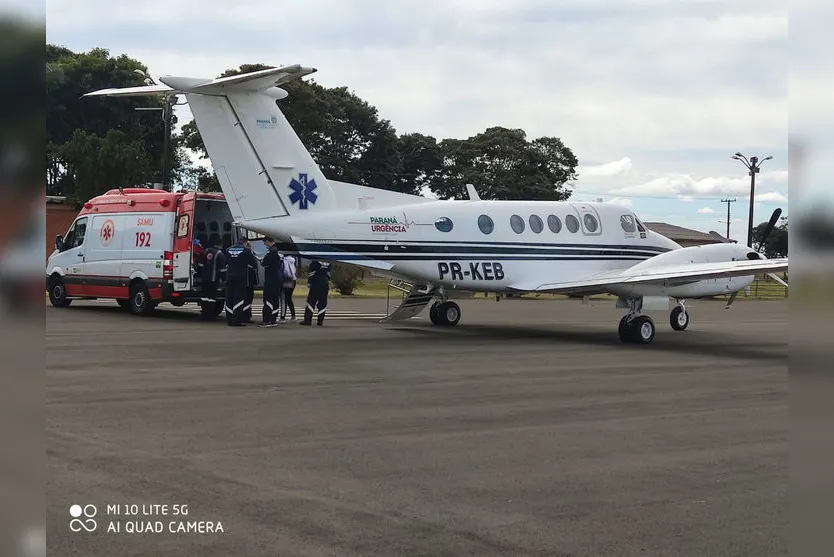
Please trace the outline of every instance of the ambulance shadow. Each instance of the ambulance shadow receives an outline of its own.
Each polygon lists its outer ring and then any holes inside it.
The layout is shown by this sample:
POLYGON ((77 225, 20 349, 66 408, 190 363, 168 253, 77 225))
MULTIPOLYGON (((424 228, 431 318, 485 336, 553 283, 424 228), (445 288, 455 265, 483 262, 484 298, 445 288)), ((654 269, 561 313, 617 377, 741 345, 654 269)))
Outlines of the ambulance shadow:
POLYGON ((135 315, 131 311, 120 308, 114 301, 112 306, 104 304, 98 305, 80 305, 67 308, 70 311, 83 311, 103 315, 122 316, 127 319, 148 319, 179 322, 193 322, 209 324, 225 324, 225 318, 223 314, 217 317, 213 320, 203 320, 199 311, 194 305, 194 308, 185 307, 179 308, 169 305, 165 305, 158 307, 149 315, 135 315))
POLYGON ((599 346, 613 347, 634 355, 660 352, 674 354, 709 355, 736 359, 761 361, 771 363, 788 363, 787 344, 782 345, 763 342, 759 339, 752 339, 738 336, 734 337, 708 331, 687 331, 681 332, 665 331, 658 326, 656 336, 650 345, 625 344, 620 340, 616 328, 601 330, 589 328, 566 329, 559 325, 544 325, 540 327, 480 324, 460 324, 453 328, 437 327, 427 323, 415 324, 411 326, 385 327, 389 330, 424 337, 419 341, 424 343, 429 336, 432 343, 457 345, 470 345, 474 342, 505 344, 510 351, 514 342, 529 341, 545 343, 550 346, 560 342, 599 346))

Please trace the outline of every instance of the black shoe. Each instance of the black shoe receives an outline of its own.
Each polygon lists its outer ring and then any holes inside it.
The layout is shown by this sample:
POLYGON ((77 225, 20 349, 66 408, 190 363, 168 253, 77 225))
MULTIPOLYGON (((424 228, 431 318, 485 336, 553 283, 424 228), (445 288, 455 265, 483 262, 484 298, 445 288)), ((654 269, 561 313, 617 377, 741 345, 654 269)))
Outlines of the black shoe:
POLYGON ((301 321, 301 322, 297 323, 301 326, 310 326, 313 324, 310 322, 301 321))
POLYGON ((323 324, 324 323, 321 322, 317 323, 317 326, 323 326, 323 324))

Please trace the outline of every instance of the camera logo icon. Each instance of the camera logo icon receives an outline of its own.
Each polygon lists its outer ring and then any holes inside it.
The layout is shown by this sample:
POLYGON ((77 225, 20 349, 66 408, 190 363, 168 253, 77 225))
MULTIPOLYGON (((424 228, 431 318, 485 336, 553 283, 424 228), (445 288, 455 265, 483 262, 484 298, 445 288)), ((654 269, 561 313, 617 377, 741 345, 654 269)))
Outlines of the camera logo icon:
POLYGON ((83 530, 87 532, 94 532, 97 528, 97 522, 93 519, 97 514, 97 509, 95 505, 89 504, 85 506, 75 504, 70 507, 69 512, 72 518, 70 521, 70 529, 74 532, 79 532, 83 530))

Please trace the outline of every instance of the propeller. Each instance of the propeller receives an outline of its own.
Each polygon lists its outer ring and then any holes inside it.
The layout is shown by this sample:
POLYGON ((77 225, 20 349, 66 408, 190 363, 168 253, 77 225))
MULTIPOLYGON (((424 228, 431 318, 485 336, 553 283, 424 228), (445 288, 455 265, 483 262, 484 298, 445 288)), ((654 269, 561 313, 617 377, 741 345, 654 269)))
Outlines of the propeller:
MULTIPOLYGON (((758 249, 755 253, 759 259, 766 259, 766 257, 760 253, 764 247, 769 236, 775 227, 782 213, 781 207, 774 210, 774 211, 763 233, 758 249)), ((767 273, 768 276, 787 288, 789 285, 774 273, 767 273)), ((729 309, 733 303, 739 291, 737 291, 732 293, 724 309, 729 309)), ((748 257, 753 258, 751 253, 748 257)))

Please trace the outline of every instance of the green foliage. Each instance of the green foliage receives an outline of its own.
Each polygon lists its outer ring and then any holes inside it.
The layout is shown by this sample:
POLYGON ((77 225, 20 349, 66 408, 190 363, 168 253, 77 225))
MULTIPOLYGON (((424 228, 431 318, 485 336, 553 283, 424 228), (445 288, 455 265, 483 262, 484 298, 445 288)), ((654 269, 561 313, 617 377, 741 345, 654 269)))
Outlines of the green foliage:
MULTIPOLYGON (((76 53, 60 46, 46 45, 46 132, 47 192, 54 195, 67 195, 81 201, 119 185, 138 185, 144 182, 161 182, 165 129, 161 111, 137 111, 136 108, 162 108, 162 97, 82 98, 84 94, 99 88, 137 86, 143 85, 143 78, 135 70, 148 71, 139 61, 126 56, 111 57, 106 49, 97 48, 85 53, 76 53), (93 160, 106 164, 99 173, 94 170, 93 160), (114 165, 121 165, 123 169, 117 172, 114 165)), ((188 162, 177 138, 172 138, 167 152, 172 178, 178 178, 188 162)))
MULTIPOLYGON (((564 184, 576 178, 577 158, 557 137, 542 137, 529 142, 523 130, 494 127, 467 139, 438 139, 415 132, 399 136, 389 121, 380 117, 377 109, 344 87, 327 88, 310 79, 292 81, 284 85, 289 97, 278 101, 280 108, 327 178, 418 195, 426 187, 442 198, 464 197, 466 183, 474 184, 484 199, 526 199, 557 200, 569 198, 564 184)), ((164 130, 160 112, 136 112, 137 107, 162 107, 161 97, 82 98, 83 94, 99 88, 143 85, 143 77, 133 70, 148 71, 140 62, 126 56, 111 57, 105 48, 78 54, 57 45, 46 45, 47 128, 46 132, 48 193, 72 195, 80 200, 117 186, 160 180, 163 157, 164 130)), ((191 164, 186 149, 206 159, 208 155, 193 120, 171 139, 168 153, 172 182, 183 188, 205 191, 221 191, 214 173, 191 164)), ((222 72, 221 77, 271 68, 263 64, 248 64, 222 72)))
POLYGON ((361 268, 353 265, 341 263, 335 263, 331 265, 331 283, 341 295, 352 295, 357 287, 362 286, 362 280, 363 272, 361 268))
MULTIPOLYGON (((774 227, 767 239, 761 252, 768 258, 779 258, 788 256, 788 217, 781 217, 781 223, 774 227)), ((759 250, 762 245, 762 238, 768 223, 764 222, 753 228, 752 236, 753 248, 759 250)))

